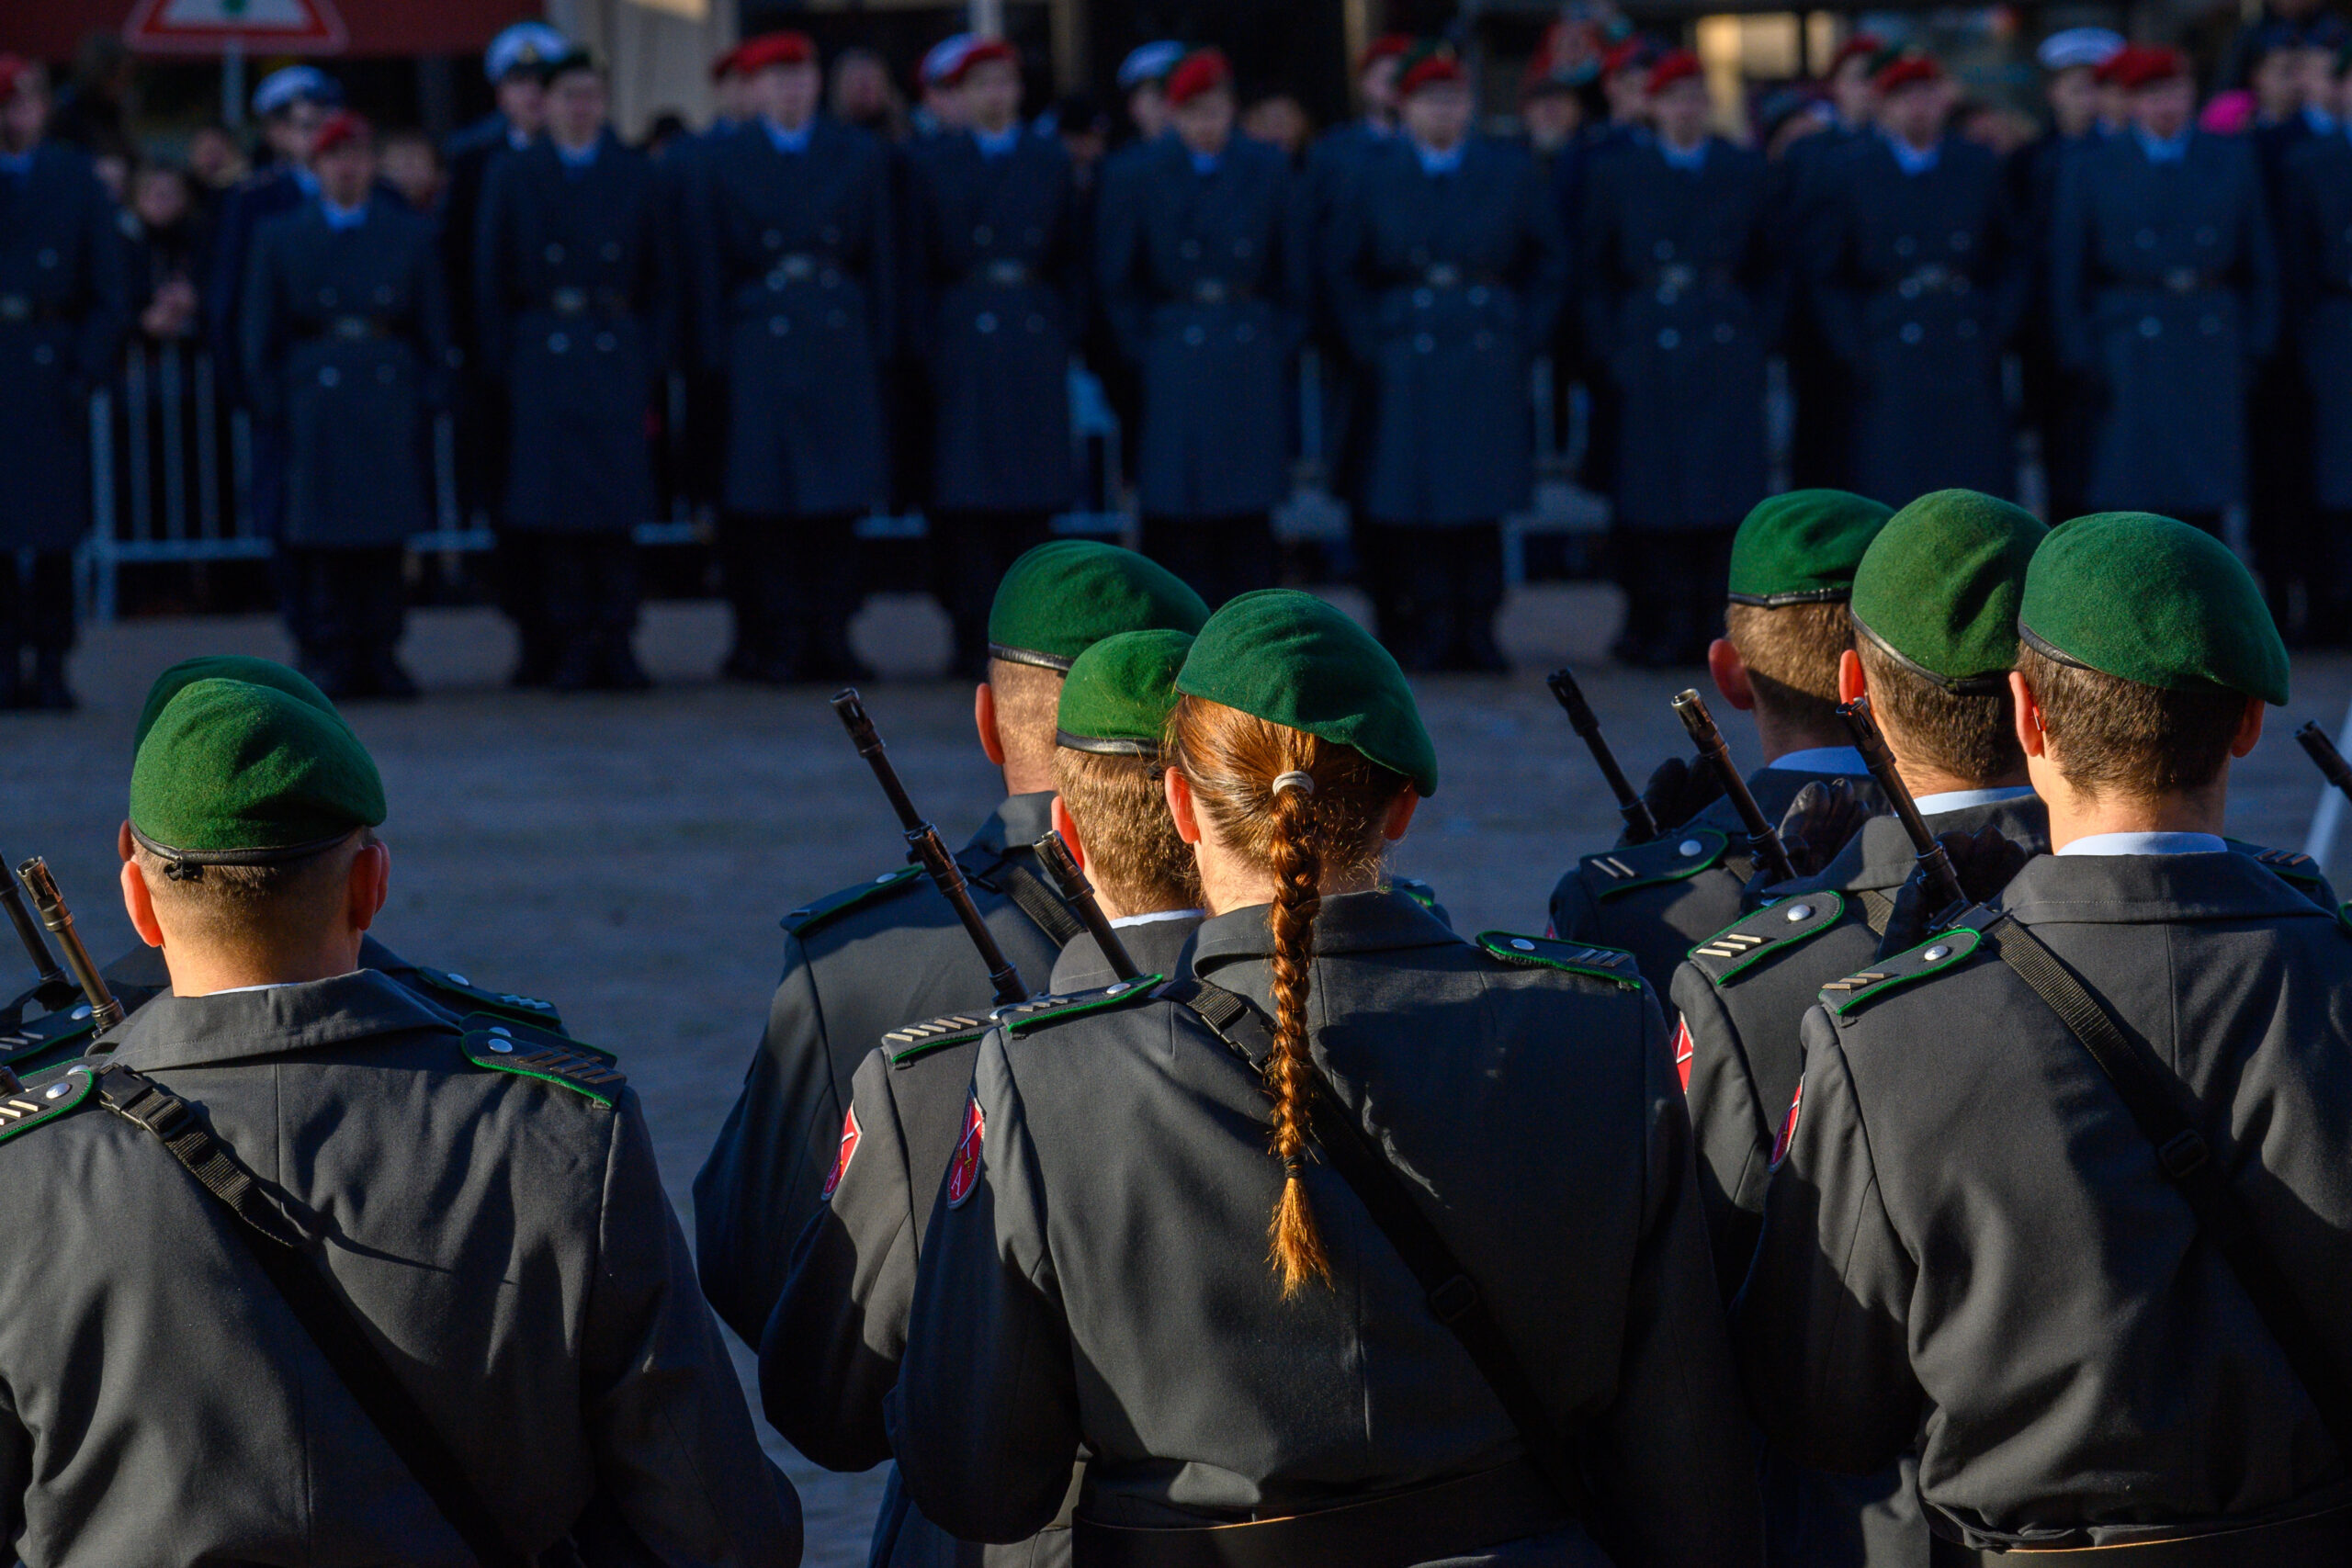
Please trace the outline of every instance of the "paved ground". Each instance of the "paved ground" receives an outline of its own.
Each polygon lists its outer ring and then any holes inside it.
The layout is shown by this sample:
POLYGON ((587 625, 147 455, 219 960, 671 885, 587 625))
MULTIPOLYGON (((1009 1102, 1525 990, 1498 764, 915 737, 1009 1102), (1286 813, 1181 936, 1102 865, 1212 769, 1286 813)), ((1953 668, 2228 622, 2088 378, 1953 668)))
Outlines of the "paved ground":
MULTIPOLYGON (((351 716, 387 775, 395 890, 378 931, 408 955, 556 999, 582 1036, 619 1049, 647 1107, 673 1200, 688 1213, 690 1181, 734 1094, 779 963, 775 918, 797 902, 895 864, 898 840, 886 807, 817 690, 751 691, 709 682, 725 638, 720 611, 682 604, 650 613, 641 646, 662 689, 642 698, 560 698, 503 689, 512 642, 487 611, 433 612, 414 619, 406 653, 431 695, 414 706, 356 708, 351 716)), ((1572 660, 1634 776, 1683 740, 1665 698, 1690 679, 1615 672, 1600 661, 1619 614, 1611 591, 1557 587, 1518 594, 1506 616, 1504 639, 1521 671, 1510 679, 1439 678, 1421 687, 1445 778, 1396 864, 1437 885, 1461 929, 1542 930, 1549 885, 1573 854, 1614 837, 1613 807, 1538 677, 1554 663, 1572 660)), ((130 732, 148 680, 168 661, 198 652, 287 653, 274 623, 241 620, 140 622, 92 631, 74 671, 86 707, 73 717, 0 716, 0 852, 48 856, 102 959, 133 940, 115 896, 113 842, 128 776, 130 732)), ((970 737, 968 689, 921 675, 944 664, 945 623, 929 602, 890 598, 869 607, 856 630, 865 654, 892 678, 869 688, 871 708, 917 801, 957 840, 998 794, 970 737)), ((2352 693, 2352 660, 2299 661, 2296 703, 2240 774, 2232 830, 2267 843, 2301 846, 2317 794, 2315 776, 2285 732, 2306 716, 2335 727, 2352 693)), ((836 1478, 816 1471, 770 1438, 804 1491, 812 1564, 860 1563, 879 1476, 836 1478)), ((1740 726, 1727 724, 1737 751, 1753 748, 1740 726)), ((23 964, 0 952, 0 981, 23 964)))

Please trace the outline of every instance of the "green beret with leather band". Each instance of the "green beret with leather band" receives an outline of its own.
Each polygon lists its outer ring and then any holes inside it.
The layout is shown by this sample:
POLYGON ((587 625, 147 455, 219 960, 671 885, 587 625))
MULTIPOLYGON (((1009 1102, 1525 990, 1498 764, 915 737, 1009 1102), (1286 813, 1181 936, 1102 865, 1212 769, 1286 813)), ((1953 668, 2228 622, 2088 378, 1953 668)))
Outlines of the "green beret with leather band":
POLYGON ((1311 593, 1270 588, 1237 595, 1218 610, 1203 628, 1176 679, 1176 691, 1356 750, 1371 761, 1408 777, 1423 797, 1435 794, 1439 777, 1434 750, 1403 671, 1385 648, 1340 610, 1311 593))
POLYGON ((1057 744, 1067 749, 1102 754, 1158 757, 1167 719, 1177 700, 1174 681, 1195 639, 1186 632, 1162 629, 1116 634, 1096 642, 1075 659, 1063 684, 1058 703, 1057 744))
POLYGON ((1871 542, 1854 575, 1849 612, 1857 633, 1914 674, 1958 695, 1991 694, 2006 689, 2006 674, 2015 664, 2018 612, 2030 559, 2049 529, 2030 513, 1995 496, 1952 488, 1920 497, 1896 513, 1871 542))
POLYGON ((211 655, 187 659, 168 668, 157 677, 147 694, 134 734, 134 750, 142 742, 166 705, 184 689, 200 680, 225 679, 274 688, 344 722, 333 703, 314 683, 296 670, 276 660, 243 655, 211 655))
POLYGON ((2028 573, 2017 627, 2021 641, 2049 658, 2165 691, 2219 687, 2279 705, 2289 701, 2290 664, 2282 640, 2252 575, 2222 542, 2183 522, 2143 513, 2104 513, 2075 519, 2055 528, 2035 555, 2028 573))
POLYGON ((1061 539, 1034 547, 1017 559, 1000 581, 987 627, 989 657, 1067 672, 1078 654, 1101 638, 1122 632, 1166 628, 1195 634, 1208 618, 1208 608, 1197 593, 1167 569, 1134 551, 1092 540, 1061 539))
POLYGON ((138 750, 130 790, 129 821, 141 844, 173 863, 172 874, 208 864, 267 865, 290 863, 330 848, 358 828, 379 825, 387 815, 380 776, 367 750, 334 715, 270 686, 214 677, 187 685, 165 705, 138 750))
POLYGON ((1770 608, 1846 600, 1850 592, 1855 570, 1871 540, 1892 514, 1892 508, 1842 490, 1799 490, 1767 498, 1753 508, 1736 532, 1732 547, 1727 597, 1734 604, 1770 608))

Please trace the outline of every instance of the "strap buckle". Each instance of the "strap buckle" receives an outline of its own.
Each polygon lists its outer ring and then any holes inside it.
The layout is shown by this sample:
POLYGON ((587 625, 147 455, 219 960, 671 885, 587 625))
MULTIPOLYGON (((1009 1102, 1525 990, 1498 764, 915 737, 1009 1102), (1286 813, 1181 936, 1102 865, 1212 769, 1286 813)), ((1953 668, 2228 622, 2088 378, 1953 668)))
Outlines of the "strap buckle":
POLYGON ((133 1070, 117 1064, 107 1066, 99 1073, 96 1086, 104 1107, 168 1143, 187 1121, 190 1113, 186 1102, 165 1091, 133 1070))
POLYGON ((2210 1156, 2208 1145, 2194 1129, 2185 1129, 2160 1145, 2156 1151, 2159 1162, 2171 1179, 2180 1180, 2206 1163, 2210 1156))
POLYGON ((1457 1273, 1427 1293, 1426 1301, 1430 1310, 1441 1323, 1451 1328, 1479 1304, 1480 1293, 1476 1284, 1464 1274, 1457 1273))

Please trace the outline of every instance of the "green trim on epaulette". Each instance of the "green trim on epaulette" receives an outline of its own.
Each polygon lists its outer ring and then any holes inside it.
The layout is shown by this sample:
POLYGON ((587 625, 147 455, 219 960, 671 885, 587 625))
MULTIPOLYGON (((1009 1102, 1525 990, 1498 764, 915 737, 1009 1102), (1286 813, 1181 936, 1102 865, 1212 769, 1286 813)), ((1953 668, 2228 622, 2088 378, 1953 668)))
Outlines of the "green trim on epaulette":
POLYGON ((1872 1000, 1894 989, 1946 969, 1971 955, 1981 942, 1981 934, 1975 929, 1962 927, 1943 931, 1920 945, 1822 987, 1817 1000, 1833 1017, 1844 1020, 1862 1002, 1872 1000))
POLYGON ((2324 874, 2312 858, 2299 852, 2268 848, 2235 840, 2226 840, 2231 847, 2248 856, 2284 879, 2305 888, 2317 887, 2324 883, 2324 874))
POLYGON ((17 1092, 0 1097, 0 1143, 13 1137, 34 1126, 57 1119, 87 1100, 97 1076, 87 1065, 78 1062, 66 1067, 62 1076, 43 1083, 23 1086, 17 1092))
POLYGON ((1500 931, 1480 932, 1475 942, 1488 955, 1514 966, 1545 968, 1577 974, 1614 983, 1623 988, 1638 990, 1643 984, 1634 954, 1613 948, 1526 936, 1500 931))
POLYGON ((1168 976, 1155 973, 1115 983, 1104 988, 1071 994, 1043 996, 995 1010, 992 1021, 1004 1026, 1009 1033, 1020 1035, 1046 1024, 1088 1013, 1125 1008, 1146 998, 1168 976))
POLYGON ((560 1085, 610 1109, 626 1080, 611 1055, 571 1039, 525 1024, 510 1023, 492 1015, 476 1014, 464 1021, 460 1046, 468 1060, 479 1067, 560 1085))
POLYGON ((880 1047, 888 1055, 893 1067, 903 1067, 943 1048, 980 1039, 993 1024, 991 1019, 985 1013, 954 1013, 914 1023, 884 1033, 880 1047))
POLYGON ((795 937, 804 937, 845 914, 922 874, 922 867, 911 864, 827 896, 786 913, 779 921, 785 930, 795 937))
POLYGON ((1826 889, 1791 896, 1739 919, 1690 950, 1687 957, 1719 988, 1768 956, 1797 947, 1838 924, 1846 907, 1842 895, 1835 890, 1826 889))
POLYGON ((1582 857, 1578 866, 1600 903, 1637 889, 1686 879, 1719 863, 1729 849, 1730 836, 1716 829, 1687 827, 1671 830, 1649 842, 1582 857))
POLYGON ((502 993, 477 986, 465 975, 417 965, 414 971, 435 993, 463 1004, 467 1013, 486 1012, 541 1028, 563 1029, 560 1017, 553 1002, 517 993, 502 993))
POLYGON ((1433 886, 1424 880, 1406 877, 1391 877, 1388 885, 1391 890, 1401 894, 1426 910, 1434 911, 1440 905, 1433 886))
POLYGON ((82 1003, 66 1011, 47 1014, 0 1036, 0 1065, 14 1069, 36 1070, 44 1064, 40 1060, 65 1047, 78 1054, 83 1044, 94 1032, 89 1005, 82 1003))
POLYGON ((2352 935, 2352 901, 2346 901, 2336 907, 2336 917, 2339 927, 2348 935, 2352 935))

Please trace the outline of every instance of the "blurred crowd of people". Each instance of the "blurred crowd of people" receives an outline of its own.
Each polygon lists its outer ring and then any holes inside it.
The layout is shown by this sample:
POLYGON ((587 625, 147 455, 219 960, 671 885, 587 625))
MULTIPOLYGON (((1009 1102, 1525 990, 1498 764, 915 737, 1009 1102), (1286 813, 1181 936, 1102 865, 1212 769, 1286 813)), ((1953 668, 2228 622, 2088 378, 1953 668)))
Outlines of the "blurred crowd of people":
POLYGON ((446 144, 354 115, 325 72, 297 64, 256 88, 257 148, 206 126, 177 162, 135 157, 121 119, 123 61, 89 62, 56 95, 38 64, 0 57, 0 400, 21 409, 0 447, 27 478, 0 503, 3 698, 64 705, 71 553, 90 518, 83 397, 106 380, 121 333, 208 350, 220 398, 251 415, 251 520, 277 547, 283 601, 307 670, 338 696, 401 695, 401 549, 433 525, 430 430, 452 416, 458 511, 496 529, 499 596, 521 634, 520 684, 637 688, 635 527, 673 496, 712 520, 737 635, 725 673, 758 682, 861 674, 845 631, 862 588, 857 522, 875 511, 922 512, 959 670, 985 660, 986 587, 1077 502, 1072 368, 1098 377, 1128 434, 1123 486, 1146 548, 1216 601, 1275 577, 1272 516, 1320 451, 1384 637, 1413 669, 1496 669, 1503 519, 1527 507, 1534 473, 1532 370, 1552 378, 1554 411, 1585 408, 1582 480, 1612 503, 1614 569, 1631 601, 1621 658, 1679 665, 1704 649, 1733 524, 1776 482, 1905 498, 1952 484, 2016 495, 2032 470, 2047 512, 2143 506, 2219 528, 2245 508, 2257 565, 2290 636, 2334 636, 2352 589, 2352 390, 2334 345, 2352 330, 2352 141, 2337 119, 2352 79, 2342 26, 2295 0, 2233 44, 2222 91, 2202 102, 2183 53, 2078 28, 2041 42, 2048 123, 1966 94, 1931 53, 1853 34, 1817 80, 1756 91, 1737 136, 1697 55, 1616 23, 1562 22, 1523 73, 1513 135, 1481 127, 1470 72, 1444 41, 1383 36, 1356 62, 1361 118, 1319 131, 1288 91, 1244 87, 1216 49, 1158 40, 1122 62, 1118 114, 1081 95, 1026 116, 1024 62, 1006 41, 957 33, 924 54, 907 96, 884 57, 784 32, 752 37, 713 63, 714 123, 658 115, 637 143, 614 133, 602 62, 541 23, 506 28, 485 59, 497 110, 446 144), (1777 446, 1767 408, 1777 366, 1795 425, 1777 446), (1303 407, 1298 355, 1314 347, 1321 396, 1303 407))

